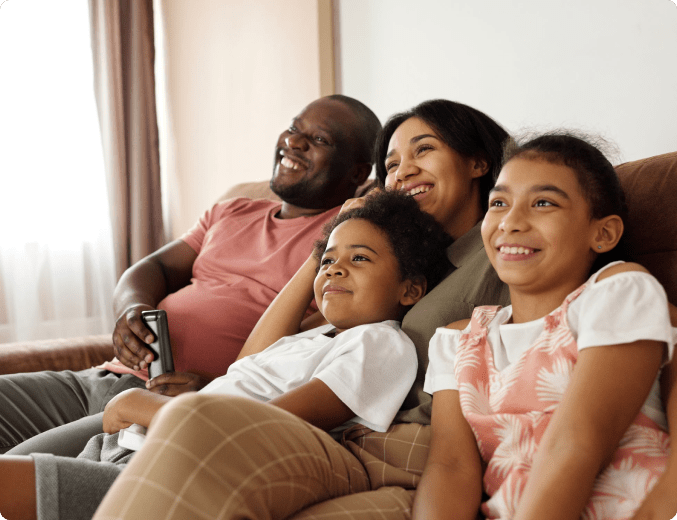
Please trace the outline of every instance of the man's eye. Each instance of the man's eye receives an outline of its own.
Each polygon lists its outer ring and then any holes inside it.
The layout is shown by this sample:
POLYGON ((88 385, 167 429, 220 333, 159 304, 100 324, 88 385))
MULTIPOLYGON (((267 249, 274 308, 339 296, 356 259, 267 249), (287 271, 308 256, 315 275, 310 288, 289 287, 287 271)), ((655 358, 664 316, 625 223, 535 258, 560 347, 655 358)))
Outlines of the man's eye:
POLYGON ((320 136, 316 136, 315 139, 318 142, 322 142, 320 143, 326 144, 328 142, 324 137, 320 136))
POLYGON ((297 130, 295 126, 293 125, 292 125, 288 128, 288 132, 292 133, 296 133, 297 130))

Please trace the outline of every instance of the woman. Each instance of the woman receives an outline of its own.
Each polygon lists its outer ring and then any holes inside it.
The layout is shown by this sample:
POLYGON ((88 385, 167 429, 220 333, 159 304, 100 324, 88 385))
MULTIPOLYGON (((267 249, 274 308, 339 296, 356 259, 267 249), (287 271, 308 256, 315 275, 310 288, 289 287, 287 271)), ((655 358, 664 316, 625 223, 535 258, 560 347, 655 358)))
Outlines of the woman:
MULTIPOLYGON (((169 518, 193 518, 197 510, 189 504, 199 504, 200 511, 221 511, 223 518, 231 518, 230 504, 240 496, 256 496, 257 511, 246 510, 247 518, 276 518, 276 512, 283 511, 286 518, 300 511, 303 518, 331 511, 333 518, 369 518, 386 516, 390 519, 408 518, 413 494, 392 482, 384 482, 384 489, 356 493, 349 483, 359 475, 371 477, 380 462, 371 460, 368 471, 364 462, 336 443, 326 449, 326 459, 308 455, 304 447, 327 439, 317 431, 299 421, 271 431, 270 426, 258 428, 247 420, 237 426, 228 423, 217 439, 205 439, 199 422, 189 419, 187 411, 203 406, 186 396, 164 408, 150 428, 148 441, 165 446, 154 451, 142 449, 111 490, 95 518, 142 518, 154 500, 168 500, 175 505, 169 518), (151 460, 171 459, 166 447, 182 450, 183 442, 187 446, 199 445, 211 454, 211 443, 218 443, 219 460, 192 459, 195 469, 184 466, 185 478, 178 479, 172 472, 153 470, 151 460), (224 440, 242 436, 244 431, 249 441, 261 446, 256 455, 265 458, 248 468, 241 464, 235 473, 231 461, 242 454, 236 443, 224 440), (265 492, 256 478, 262 466, 279 468, 278 480, 266 483, 265 492), (129 497, 119 481, 138 478, 140 482, 136 500, 129 497), (309 477, 323 489, 317 494, 309 488, 309 477), (296 486, 294 492, 282 490, 287 485, 296 486), (178 482, 178 491, 165 492, 178 482), (302 461, 305 465, 299 474, 298 466, 302 461), (288 508, 291 499, 298 503, 288 508), (205 488, 219 491, 204 493, 205 488), (339 458, 333 450, 341 450, 339 458)), ((417 381, 405 404, 406 412, 400 414, 400 420, 429 424, 429 397, 421 391, 427 363, 428 341, 438 326, 469 317, 475 305, 508 304, 508 293, 486 258, 479 230, 494 171, 500 167, 502 143, 509 135, 488 116, 468 106, 445 100, 433 100, 422 103, 410 111, 393 116, 384 127, 376 146, 377 176, 386 188, 407 191, 416 199, 422 209, 433 216, 455 240, 446 253, 454 266, 448 276, 407 313, 402 326, 418 348, 419 364, 417 381)), ((275 410, 268 409, 267 425, 283 420, 275 410)), ((224 414, 228 405, 224 402, 222 411, 210 410, 210 418, 224 414)), ((424 455, 419 462, 422 470, 424 455)))

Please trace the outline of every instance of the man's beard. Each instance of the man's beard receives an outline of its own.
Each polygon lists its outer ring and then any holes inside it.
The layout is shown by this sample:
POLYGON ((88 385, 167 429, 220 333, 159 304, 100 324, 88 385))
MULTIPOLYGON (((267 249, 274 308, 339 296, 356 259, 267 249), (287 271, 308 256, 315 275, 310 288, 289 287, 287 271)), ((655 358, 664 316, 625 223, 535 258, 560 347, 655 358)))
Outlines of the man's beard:
POLYGON ((331 190, 331 186, 326 185, 320 186, 316 186, 307 180, 301 180, 293 184, 280 186, 276 184, 275 176, 270 182, 270 187, 272 191, 286 203, 299 207, 310 209, 322 209, 326 207, 328 189, 331 190))

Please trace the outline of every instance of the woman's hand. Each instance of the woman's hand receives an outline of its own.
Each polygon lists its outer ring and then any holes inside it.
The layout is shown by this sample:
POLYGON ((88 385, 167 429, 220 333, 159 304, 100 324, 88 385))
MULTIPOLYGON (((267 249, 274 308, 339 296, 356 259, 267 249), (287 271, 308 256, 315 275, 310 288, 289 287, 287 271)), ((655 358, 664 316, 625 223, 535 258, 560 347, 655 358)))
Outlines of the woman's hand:
POLYGON ((340 210, 339 214, 344 213, 350 210, 357 208, 363 207, 365 203, 366 199, 374 194, 378 193, 383 189, 376 187, 371 190, 365 195, 361 197, 356 198, 352 198, 345 201, 340 210))
POLYGON ((205 386, 210 382, 205 378, 192 373, 170 372, 158 376, 146 382, 146 388, 152 392, 167 396, 176 396, 186 392, 197 391, 205 386))
POLYGON ((644 500, 641 506, 636 512, 631 520, 658 520, 675 518, 677 514, 677 483, 670 483, 664 474, 644 500))

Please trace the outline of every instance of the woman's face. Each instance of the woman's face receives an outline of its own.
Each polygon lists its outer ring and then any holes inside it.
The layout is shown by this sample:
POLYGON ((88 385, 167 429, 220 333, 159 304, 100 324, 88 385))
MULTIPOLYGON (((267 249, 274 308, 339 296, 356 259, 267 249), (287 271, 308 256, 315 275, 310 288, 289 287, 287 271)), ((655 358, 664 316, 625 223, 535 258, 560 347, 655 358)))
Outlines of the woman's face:
POLYGON ((431 127, 419 118, 412 117, 401 124, 392 135, 385 160, 386 176, 385 182, 386 188, 403 190, 415 197, 422 210, 432 215, 455 240, 470 229, 481 219, 483 214, 479 186, 479 178, 488 172, 488 168, 484 161, 464 157, 442 141, 431 127))

